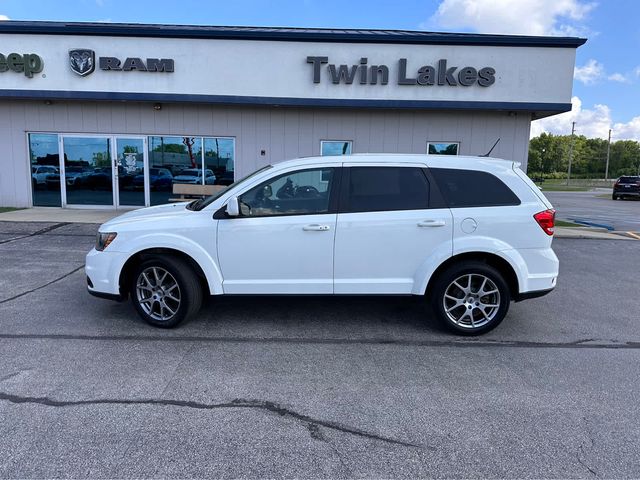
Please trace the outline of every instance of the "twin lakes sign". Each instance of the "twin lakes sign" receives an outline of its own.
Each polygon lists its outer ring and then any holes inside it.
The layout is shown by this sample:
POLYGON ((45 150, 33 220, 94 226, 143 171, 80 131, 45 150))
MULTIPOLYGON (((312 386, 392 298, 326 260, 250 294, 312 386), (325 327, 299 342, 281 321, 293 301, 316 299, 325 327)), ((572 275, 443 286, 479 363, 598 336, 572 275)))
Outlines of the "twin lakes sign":
MULTIPOLYGON (((437 65, 423 65, 411 74, 407 73, 407 58, 399 58, 398 63, 396 81, 398 85, 408 85, 471 86, 475 84, 484 87, 488 87, 494 84, 496 71, 493 67, 485 67, 478 69, 468 66, 461 68, 454 66, 448 66, 447 59, 438 60, 437 65)), ((352 84, 356 81, 362 85, 388 85, 390 76, 390 70, 388 66, 383 64, 377 65, 368 65, 368 58, 364 57, 360 59, 359 63, 351 66, 330 64, 327 56, 308 56, 306 62, 312 65, 313 82, 317 84, 324 78, 328 78, 334 84, 352 84), (321 74, 323 64, 327 64, 328 76, 321 74)))
MULTIPOLYGON (((123 61, 116 57, 110 57, 104 56, 98 58, 98 68, 105 71, 116 71, 165 72, 174 72, 174 60, 170 58, 147 58, 145 62, 142 58, 136 57, 128 57, 123 61)), ((69 58, 71 70, 75 73, 81 76, 86 76, 90 74, 94 71, 96 66, 95 57, 95 51, 88 49, 73 49, 69 51, 69 58)))

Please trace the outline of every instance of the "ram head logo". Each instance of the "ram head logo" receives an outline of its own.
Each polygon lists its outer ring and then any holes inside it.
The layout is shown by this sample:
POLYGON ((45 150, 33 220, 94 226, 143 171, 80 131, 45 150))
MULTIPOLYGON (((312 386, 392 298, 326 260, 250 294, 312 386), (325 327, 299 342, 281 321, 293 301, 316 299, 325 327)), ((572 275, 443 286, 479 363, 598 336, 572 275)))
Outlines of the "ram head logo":
POLYGON ((74 49, 69 51, 70 64, 72 71, 81 76, 85 76, 93 72, 95 68, 95 54, 93 50, 87 49, 74 49))

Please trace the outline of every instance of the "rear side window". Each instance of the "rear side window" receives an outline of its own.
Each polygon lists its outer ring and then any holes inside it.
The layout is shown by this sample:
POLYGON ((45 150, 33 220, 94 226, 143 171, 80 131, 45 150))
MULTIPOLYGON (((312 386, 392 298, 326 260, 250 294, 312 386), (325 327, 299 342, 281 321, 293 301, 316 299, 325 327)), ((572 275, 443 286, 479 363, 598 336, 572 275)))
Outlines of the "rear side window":
POLYGON ((440 189, 443 196, 449 207, 453 208, 460 207, 473 207, 519 205, 521 202, 511 189, 495 176, 489 173, 481 171, 450 169, 431 168, 429 169, 440 189))
POLYGON ((352 167, 348 169, 344 206, 344 210, 348 212, 363 212, 409 210, 425 209, 429 208, 429 183, 422 169, 411 167, 352 167))

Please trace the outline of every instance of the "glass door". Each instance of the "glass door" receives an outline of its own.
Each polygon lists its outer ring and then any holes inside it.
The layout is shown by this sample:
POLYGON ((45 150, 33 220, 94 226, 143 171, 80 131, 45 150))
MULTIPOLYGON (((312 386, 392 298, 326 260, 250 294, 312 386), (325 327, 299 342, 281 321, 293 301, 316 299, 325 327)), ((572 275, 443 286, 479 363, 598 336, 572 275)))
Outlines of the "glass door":
POLYGON ((149 204, 148 197, 148 187, 146 151, 146 139, 143 137, 115 137, 114 143, 115 159, 113 171, 114 177, 114 184, 117 188, 115 194, 115 203, 116 207, 141 207, 149 204))
POLYGON ((62 136, 64 180, 61 185, 65 205, 76 206, 86 205, 103 206, 114 206, 112 161, 111 156, 111 146, 110 137, 104 136, 66 136, 62 136))

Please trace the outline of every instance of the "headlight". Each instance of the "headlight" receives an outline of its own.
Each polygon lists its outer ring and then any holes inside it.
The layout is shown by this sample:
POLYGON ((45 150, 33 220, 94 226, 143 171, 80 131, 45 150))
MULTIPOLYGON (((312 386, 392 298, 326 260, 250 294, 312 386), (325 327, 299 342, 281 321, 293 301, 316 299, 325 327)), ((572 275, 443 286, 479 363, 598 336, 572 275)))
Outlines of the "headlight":
POLYGON ((95 247, 97 251, 102 251, 109 246, 112 241, 117 237, 117 233, 113 232, 104 233, 98 232, 96 239, 96 243, 95 247))

